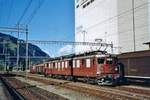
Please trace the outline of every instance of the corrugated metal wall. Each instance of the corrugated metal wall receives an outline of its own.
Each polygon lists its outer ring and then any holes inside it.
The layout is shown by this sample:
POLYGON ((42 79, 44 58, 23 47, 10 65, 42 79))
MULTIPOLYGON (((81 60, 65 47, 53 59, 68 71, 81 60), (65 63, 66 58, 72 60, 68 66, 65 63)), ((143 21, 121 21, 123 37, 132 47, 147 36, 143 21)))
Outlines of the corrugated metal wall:
POLYGON ((137 76, 150 77, 150 51, 144 51, 146 52, 141 51, 143 52, 130 53, 122 54, 117 57, 119 57, 119 61, 124 64, 125 70, 125 75, 130 76, 137 76), (143 56, 140 55, 144 54, 143 55, 143 56))

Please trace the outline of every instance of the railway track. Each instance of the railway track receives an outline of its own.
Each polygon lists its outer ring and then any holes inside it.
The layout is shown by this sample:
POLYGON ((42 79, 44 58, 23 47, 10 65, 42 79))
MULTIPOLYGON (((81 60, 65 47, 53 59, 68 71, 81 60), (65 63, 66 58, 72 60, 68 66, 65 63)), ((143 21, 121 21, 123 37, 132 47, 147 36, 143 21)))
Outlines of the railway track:
POLYGON ((47 100, 51 99, 56 100, 68 100, 66 99, 65 98, 60 96, 56 94, 54 94, 39 88, 35 86, 33 86, 29 84, 28 84, 16 79, 17 78, 11 77, 3 77, 3 79, 5 82, 6 83, 7 83, 9 87, 13 88, 18 95, 16 95, 20 97, 18 98, 13 99, 16 100, 47 100))
POLYGON ((7 90, 10 95, 9 94, 9 99, 12 100, 24 100, 25 99, 20 93, 16 91, 16 89, 11 86, 10 83, 8 83, 0 74, 0 79, 3 84, 7 90))
MULTIPOLYGON (((116 89, 130 92, 140 94, 146 95, 150 95, 150 90, 142 89, 137 88, 130 86, 131 87, 127 86, 118 86, 114 88, 116 88, 116 89)), ((150 99, 150 98, 149 97, 149 99, 150 99)))
POLYGON ((105 100, 112 99, 121 100, 119 99, 128 100, 150 100, 149 94, 150 92, 149 90, 138 89, 134 88, 125 87, 121 86, 113 87, 101 87, 89 84, 88 84, 77 82, 74 83, 74 82, 64 80, 60 80, 48 78, 41 77, 34 75, 31 74, 31 75, 27 77, 32 80, 36 81, 40 82, 39 81, 47 85, 52 85, 60 87, 69 89, 83 93, 87 93, 91 95, 95 95, 100 97, 100 98, 105 100))

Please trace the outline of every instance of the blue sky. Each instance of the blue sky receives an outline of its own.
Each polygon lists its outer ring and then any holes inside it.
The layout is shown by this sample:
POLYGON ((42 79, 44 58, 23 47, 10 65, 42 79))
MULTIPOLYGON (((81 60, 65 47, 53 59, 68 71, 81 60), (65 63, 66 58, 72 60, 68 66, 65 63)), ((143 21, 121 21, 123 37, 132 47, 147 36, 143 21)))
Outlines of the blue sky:
MULTIPOLYGON (((36 14, 33 19, 29 25, 29 39, 32 40, 58 40, 70 41, 74 41, 74 0, 45 0, 43 4, 36 14)), ((12 27, 16 25, 16 24, 30 0, 0 0, 0 26, 5 26, 12 27)), ((52 45, 39 45, 42 49, 55 55, 60 48, 64 46, 52 45)), ((39 0, 33 0, 33 1, 28 11, 25 15, 21 23, 25 23, 28 18, 38 4, 39 2, 39 0)), ((20 38, 24 38, 24 34, 23 36, 22 34, 20 38)), ((15 36, 15 33, 11 34, 15 36)))

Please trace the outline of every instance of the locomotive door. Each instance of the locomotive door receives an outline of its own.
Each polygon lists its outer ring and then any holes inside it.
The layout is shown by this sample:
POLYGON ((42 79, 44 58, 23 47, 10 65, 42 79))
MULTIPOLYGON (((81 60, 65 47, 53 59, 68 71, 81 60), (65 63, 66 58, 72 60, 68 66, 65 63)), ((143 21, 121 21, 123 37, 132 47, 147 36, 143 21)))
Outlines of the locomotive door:
POLYGON ((72 77, 73 75, 73 59, 71 59, 70 61, 69 59, 69 63, 70 73, 72 77))
POLYGON ((124 77, 125 76, 125 72, 123 63, 118 63, 118 74, 119 72, 121 76, 124 77))
POLYGON ((105 59, 106 58, 97 58, 97 73, 95 74, 100 75, 102 72, 103 74, 103 67, 105 59))

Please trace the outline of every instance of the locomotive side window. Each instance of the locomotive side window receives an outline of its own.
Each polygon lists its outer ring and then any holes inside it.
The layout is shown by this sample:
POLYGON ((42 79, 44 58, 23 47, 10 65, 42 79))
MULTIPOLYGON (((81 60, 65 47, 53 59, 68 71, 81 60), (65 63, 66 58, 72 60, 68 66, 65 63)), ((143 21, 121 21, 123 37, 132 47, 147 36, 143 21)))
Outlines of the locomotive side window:
POLYGON ((65 68, 69 67, 68 66, 68 62, 66 60, 65 62, 65 68))
POLYGON ((113 59, 111 58, 107 58, 106 60, 106 64, 113 64, 113 59))
POLYGON ((49 63, 49 67, 47 68, 51 69, 51 63, 49 63))
POLYGON ((98 64, 104 64, 105 59, 103 58, 98 58, 97 60, 98 64))
POLYGON ((90 68, 91 64, 90 59, 86 59, 86 67, 89 68, 90 68))
POLYGON ((75 65, 76 61, 74 59, 73 61, 73 68, 75 68, 75 65))
POLYGON ((80 60, 77 60, 76 63, 77 63, 76 67, 79 68, 80 68, 80 60))
POLYGON ((55 68, 57 69, 57 61, 55 64, 55 68))
POLYGON ((64 62, 62 62, 62 70, 64 67, 64 62))
POLYGON ((58 64, 58 70, 60 70, 60 61, 58 64))

